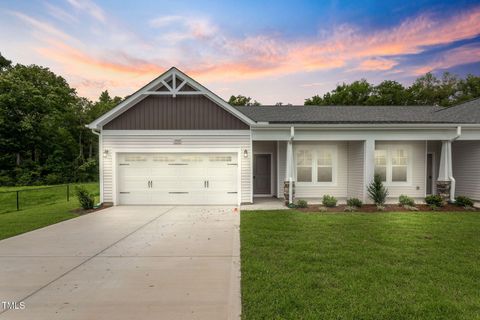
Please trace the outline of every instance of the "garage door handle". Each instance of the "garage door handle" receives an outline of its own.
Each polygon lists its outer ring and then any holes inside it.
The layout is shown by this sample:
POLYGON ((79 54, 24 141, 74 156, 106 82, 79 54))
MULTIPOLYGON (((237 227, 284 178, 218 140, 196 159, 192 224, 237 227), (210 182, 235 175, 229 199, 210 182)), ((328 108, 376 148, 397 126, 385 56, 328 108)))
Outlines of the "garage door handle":
POLYGON ((207 182, 207 188, 209 188, 209 181, 207 179, 206 184, 207 182))
POLYGON ((187 194, 190 192, 169 192, 169 194, 187 194))

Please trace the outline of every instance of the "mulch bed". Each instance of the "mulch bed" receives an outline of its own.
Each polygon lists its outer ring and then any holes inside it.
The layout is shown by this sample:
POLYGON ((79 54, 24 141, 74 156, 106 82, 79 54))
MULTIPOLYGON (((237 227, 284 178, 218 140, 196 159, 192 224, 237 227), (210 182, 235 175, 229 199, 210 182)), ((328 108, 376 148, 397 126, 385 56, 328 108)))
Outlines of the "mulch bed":
MULTIPOLYGON (((385 205, 385 211, 378 211, 376 206, 371 204, 366 204, 357 210, 357 212, 407 212, 415 212, 416 211, 411 211, 399 205, 385 205)), ((437 208, 434 212, 471 212, 474 210, 468 210, 463 207, 452 204, 446 204, 445 206, 437 208)), ((306 208, 298 208, 297 210, 304 212, 320 212, 319 207, 323 207, 320 205, 310 205, 306 208)), ((327 208, 327 212, 345 212, 346 205, 339 205, 332 208, 327 208)), ((433 211, 428 205, 420 204, 415 206, 421 211, 433 211)), ((473 211, 480 211, 479 208, 473 211)))
POLYGON ((106 208, 112 207, 112 204, 110 203, 103 203, 98 207, 91 209, 86 210, 82 208, 78 208, 71 211, 71 212, 75 214, 82 215, 94 212, 105 209, 106 208))

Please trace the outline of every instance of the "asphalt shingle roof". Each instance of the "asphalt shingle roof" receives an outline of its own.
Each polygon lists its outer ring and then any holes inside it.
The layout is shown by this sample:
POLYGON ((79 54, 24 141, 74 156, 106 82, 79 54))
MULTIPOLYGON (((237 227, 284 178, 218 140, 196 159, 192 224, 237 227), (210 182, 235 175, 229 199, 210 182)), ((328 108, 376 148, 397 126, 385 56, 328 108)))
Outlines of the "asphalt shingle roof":
POLYGON ((480 98, 466 103, 452 107, 446 108, 435 106, 240 106, 235 107, 235 108, 256 122, 265 122, 281 124, 293 123, 332 124, 392 123, 463 123, 480 124, 480 98))

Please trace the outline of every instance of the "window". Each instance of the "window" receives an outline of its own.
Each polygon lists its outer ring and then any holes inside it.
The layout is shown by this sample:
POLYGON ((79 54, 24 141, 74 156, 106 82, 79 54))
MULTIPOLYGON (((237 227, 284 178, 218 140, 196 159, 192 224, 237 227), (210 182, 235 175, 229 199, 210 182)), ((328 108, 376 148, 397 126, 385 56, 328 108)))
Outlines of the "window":
POLYGON ((320 182, 332 182, 333 180, 333 169, 332 152, 329 150, 322 150, 318 152, 317 153, 317 181, 320 182))
POLYGON ((297 181, 300 182, 312 182, 312 152, 308 150, 298 150, 296 155, 297 157, 297 181))
POLYGON ((375 174, 377 174, 381 176, 383 182, 387 182, 387 154, 386 150, 375 150, 375 174))
POLYGON ((389 146, 383 148, 379 150, 375 150, 375 174, 379 174, 382 178, 382 181, 389 183, 405 183, 409 182, 410 160, 408 148, 404 147, 394 146, 389 146))
POLYGON ((296 181, 299 183, 308 183, 331 184, 335 182, 336 158, 336 149, 331 146, 298 146, 295 154, 296 172, 296 181))

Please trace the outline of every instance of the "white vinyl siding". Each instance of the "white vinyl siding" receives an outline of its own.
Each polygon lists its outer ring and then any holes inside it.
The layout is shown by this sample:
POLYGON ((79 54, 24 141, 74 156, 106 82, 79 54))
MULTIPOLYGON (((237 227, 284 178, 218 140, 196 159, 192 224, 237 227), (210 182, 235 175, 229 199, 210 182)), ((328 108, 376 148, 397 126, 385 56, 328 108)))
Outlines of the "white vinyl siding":
POLYGON ((407 148, 409 151, 409 166, 408 170, 410 170, 408 182, 394 182, 385 184, 389 192, 389 200, 395 202, 399 196, 403 194, 419 199, 424 199, 426 188, 426 170, 425 165, 426 149, 426 145, 425 141, 376 141, 375 146, 376 150, 395 150, 398 148, 407 148))
POLYGON ((102 135, 103 143, 103 150, 109 150, 108 155, 103 158, 103 198, 104 202, 112 202, 114 198, 113 195, 113 171, 112 150, 117 150, 128 149, 133 151, 138 150, 152 149, 156 152, 161 152, 161 148, 176 149, 192 149, 205 150, 206 154, 217 148, 239 148, 241 152, 239 160, 241 165, 240 184, 242 202, 251 202, 251 182, 252 174, 250 157, 252 156, 250 137, 249 131, 245 131, 245 135, 163 135, 102 135), (248 153, 248 159, 242 156, 245 149, 248 153), (175 144, 175 142, 180 142, 180 144, 175 144))
POLYGON ((467 196, 475 200, 480 201, 480 141, 456 141, 452 143, 453 175, 456 181, 456 189, 455 191, 456 195, 460 195, 467 196))
POLYGON ((359 199, 363 201, 364 189, 364 141, 349 141, 348 144, 348 172, 347 193, 347 197, 350 198, 354 197, 359 199))

